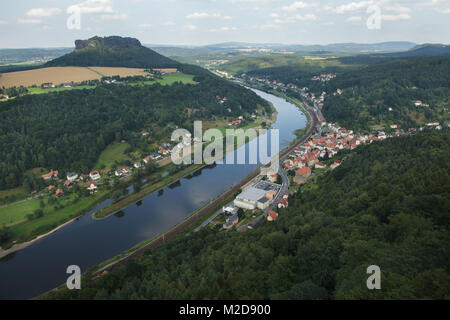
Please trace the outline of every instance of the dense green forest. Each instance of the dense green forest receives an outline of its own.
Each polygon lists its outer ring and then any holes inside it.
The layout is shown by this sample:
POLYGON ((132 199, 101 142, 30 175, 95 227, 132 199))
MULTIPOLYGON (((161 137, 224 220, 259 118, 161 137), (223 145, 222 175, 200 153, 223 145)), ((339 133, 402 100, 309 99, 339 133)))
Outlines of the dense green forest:
POLYGON ((446 130, 440 133, 430 132, 390 139, 364 146, 352 151, 341 166, 319 177, 312 188, 301 189, 289 202, 289 208, 280 210, 280 217, 275 223, 264 222, 258 228, 243 233, 208 230, 181 235, 138 259, 132 260, 96 280, 91 280, 88 273, 83 280, 83 289, 70 291, 64 288, 48 293, 43 297, 52 299, 316 299, 449 299, 450 285, 450 133, 446 130), (370 264, 381 267, 381 290, 370 291, 366 288, 367 268, 370 264))
POLYGON ((416 127, 430 121, 448 121, 448 115, 450 80, 450 55, 434 57, 424 57, 404 58, 382 63, 376 63, 359 70, 346 72, 328 83, 324 89, 329 93, 333 93, 339 88, 343 90, 343 95, 328 95, 324 102, 323 113, 327 120, 340 123, 344 127, 362 130, 368 130, 374 125, 399 124, 402 128, 416 127), (417 100, 421 100, 426 106, 417 107, 413 104, 417 100))
POLYGON ((176 83, 170 86, 153 85, 139 86, 115 85, 103 85, 91 90, 76 90, 38 95, 26 95, 1 103, 0 116, 2 120, 0 124, 0 189, 12 188, 22 183, 24 171, 34 168, 43 167, 48 169, 71 170, 78 172, 88 172, 93 166, 101 153, 110 143, 130 139, 144 129, 149 130, 155 142, 159 139, 170 139, 171 132, 169 124, 176 125, 190 130, 194 120, 211 120, 217 117, 227 117, 236 118, 241 115, 250 115, 260 105, 265 107, 270 112, 268 104, 251 91, 221 79, 197 67, 185 66, 186 70, 198 75, 193 79, 199 84, 187 85, 176 83), (224 104, 220 104, 215 95, 228 98, 224 104))

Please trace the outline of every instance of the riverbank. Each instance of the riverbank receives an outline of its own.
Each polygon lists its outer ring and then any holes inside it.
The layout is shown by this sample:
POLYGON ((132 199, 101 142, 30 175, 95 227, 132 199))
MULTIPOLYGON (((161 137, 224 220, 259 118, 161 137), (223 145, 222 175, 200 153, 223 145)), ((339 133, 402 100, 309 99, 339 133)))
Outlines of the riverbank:
POLYGON ((29 246, 35 242, 57 231, 62 228, 78 219, 78 217, 76 217, 62 224, 48 232, 37 237, 27 242, 19 243, 14 245, 10 248, 4 250, 0 248, 0 259, 12 254, 29 246))
MULTIPOLYGON (((154 193, 167 187, 207 166, 205 163, 201 165, 191 165, 171 175, 146 183, 139 192, 130 194, 116 203, 107 206, 91 214, 91 217, 95 220, 101 220, 117 213, 131 205, 154 193)), ((69 215, 70 221, 52 222, 52 227, 37 235, 33 238, 27 239, 23 242, 15 243, 11 246, 4 249, 0 247, 0 259, 15 252, 27 247, 31 244, 53 233, 84 215, 90 210, 100 203, 108 199, 112 194, 114 190, 103 192, 100 197, 94 199, 80 211, 69 215)), ((276 110, 273 104, 269 102, 272 112, 271 117, 260 120, 256 125, 258 129, 263 121, 270 125, 277 120, 277 115, 276 110)), ((127 188, 132 184, 129 183, 123 187, 127 188)), ((251 123, 247 127, 254 127, 255 125, 251 123)), ((236 144, 235 149, 241 146, 236 144)), ((241 129, 246 129, 246 126, 241 129)), ((40 220, 36 220, 38 223, 40 220)))
MULTIPOLYGON (((235 193, 260 174, 259 166, 249 175, 229 190, 215 198, 209 203, 194 212, 185 219, 176 225, 155 237, 151 239, 143 241, 132 248, 96 266, 90 268, 90 276, 97 277, 116 266, 124 263, 130 259, 141 256, 146 250, 153 249, 157 247, 175 236, 185 232, 199 224, 217 211, 222 205, 230 202, 235 193)), ((307 118, 306 128, 298 130, 304 130, 304 134, 298 137, 291 142, 291 146, 280 152, 280 160, 292 151, 297 146, 304 143, 314 133, 314 128, 311 124, 316 122, 315 116, 313 112, 304 106, 298 101, 289 101, 287 96, 280 94, 279 97, 284 98, 289 102, 295 105, 302 110, 307 118)), ((272 92, 276 96, 278 92, 272 92)))

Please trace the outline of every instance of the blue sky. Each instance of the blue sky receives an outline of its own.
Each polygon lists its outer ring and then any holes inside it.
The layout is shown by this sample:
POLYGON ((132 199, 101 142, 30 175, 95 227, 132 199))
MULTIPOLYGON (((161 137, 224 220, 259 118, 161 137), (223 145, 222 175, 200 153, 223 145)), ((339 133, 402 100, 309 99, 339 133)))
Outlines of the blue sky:
POLYGON ((232 41, 263 43, 312 44, 323 44, 349 42, 369 43, 401 40, 422 43, 450 43, 450 0, 339 0, 335 1, 327 0, 302 1, 288 0, 21 0, 3 2, 0 17, 0 48, 7 48, 72 46, 75 39, 85 39, 95 35, 105 36, 115 35, 136 37, 146 44, 191 45, 200 45, 232 41), (70 16, 67 11, 73 5, 81 12, 80 29, 67 29, 67 21, 70 16), (367 23, 369 17, 379 12, 380 29, 368 28, 367 23))

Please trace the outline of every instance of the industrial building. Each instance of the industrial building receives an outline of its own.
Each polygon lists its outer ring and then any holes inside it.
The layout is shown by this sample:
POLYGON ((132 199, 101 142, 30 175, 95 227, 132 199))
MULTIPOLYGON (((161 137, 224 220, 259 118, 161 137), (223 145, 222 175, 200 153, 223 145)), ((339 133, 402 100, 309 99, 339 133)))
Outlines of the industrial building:
POLYGON ((272 202, 279 190, 279 185, 267 182, 261 181, 254 185, 245 189, 242 193, 238 195, 234 201, 235 206, 243 209, 250 210, 259 209, 264 210, 268 208, 272 202))

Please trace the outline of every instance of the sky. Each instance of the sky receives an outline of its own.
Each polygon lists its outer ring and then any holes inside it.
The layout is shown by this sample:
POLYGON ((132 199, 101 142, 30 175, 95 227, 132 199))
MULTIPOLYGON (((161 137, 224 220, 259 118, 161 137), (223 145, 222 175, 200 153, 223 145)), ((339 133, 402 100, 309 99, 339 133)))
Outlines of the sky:
POLYGON ((410 41, 418 43, 450 43, 450 0, 334 0, 297 1, 293 0, 21 0, 3 2, 0 14, 0 48, 59 47, 72 47, 76 39, 86 39, 96 35, 101 36, 119 35, 138 38, 143 44, 182 45, 194 46, 234 41, 256 43, 316 44, 344 43, 348 42, 371 43, 390 41, 410 41))

